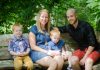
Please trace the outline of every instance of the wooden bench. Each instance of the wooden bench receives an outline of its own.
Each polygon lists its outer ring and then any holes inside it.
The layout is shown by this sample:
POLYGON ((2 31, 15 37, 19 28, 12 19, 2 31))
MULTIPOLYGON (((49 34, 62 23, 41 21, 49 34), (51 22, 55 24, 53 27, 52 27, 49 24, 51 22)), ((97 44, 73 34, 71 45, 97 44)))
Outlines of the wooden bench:
MULTIPOLYGON (((12 34, 3 34, 5 35, 0 35, 0 70, 13 70, 14 68, 13 64, 13 60, 7 49, 8 47, 7 48, 8 43, 12 36, 12 34)), ((69 35, 65 33, 64 34, 63 32, 62 37, 65 41, 71 48, 68 49, 72 51, 77 48, 77 44, 73 41, 69 35)), ((35 69, 40 70, 44 70, 44 68, 39 65, 35 63, 34 64, 35 70, 37 70, 35 69), (39 69, 37 69, 37 68, 38 68, 39 69)), ((97 64, 93 66, 93 70, 100 70, 100 64, 97 64)), ((97 38, 100 42, 100 35, 99 37, 100 34, 97 33, 97 38)), ((24 37, 28 38, 28 34, 27 33, 23 35, 26 36, 24 37)), ((65 70, 64 68, 63 70, 65 70)))

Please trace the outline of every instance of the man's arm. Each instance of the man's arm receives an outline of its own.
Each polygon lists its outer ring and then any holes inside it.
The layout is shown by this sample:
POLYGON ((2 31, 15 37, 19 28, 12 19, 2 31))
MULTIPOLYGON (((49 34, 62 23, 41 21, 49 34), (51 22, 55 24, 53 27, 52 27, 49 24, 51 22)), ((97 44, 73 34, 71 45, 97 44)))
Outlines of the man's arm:
POLYGON ((96 38, 93 28, 89 25, 87 25, 86 30, 87 34, 86 32, 87 36, 88 39, 87 39, 89 43, 89 45, 85 54, 83 58, 80 62, 83 66, 85 62, 85 60, 88 56, 90 53, 91 55, 91 53, 94 49, 96 46, 95 47, 96 42, 96 38))
POLYGON ((86 57, 93 51, 94 47, 93 46, 89 46, 84 57, 84 58, 88 58, 86 57))
POLYGON ((64 26, 60 27, 58 27, 58 28, 61 33, 66 33, 67 31, 67 25, 64 26))

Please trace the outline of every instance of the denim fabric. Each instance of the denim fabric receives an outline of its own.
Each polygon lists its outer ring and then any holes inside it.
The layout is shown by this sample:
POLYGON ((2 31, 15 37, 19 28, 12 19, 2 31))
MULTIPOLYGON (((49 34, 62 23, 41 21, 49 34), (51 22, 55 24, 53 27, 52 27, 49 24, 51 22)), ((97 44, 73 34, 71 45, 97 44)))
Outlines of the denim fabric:
MULTIPOLYGON (((48 31, 44 31, 44 34, 40 32, 38 31, 40 30, 38 30, 36 25, 35 25, 31 27, 30 32, 34 33, 36 38, 36 45, 44 49, 46 49, 41 46, 45 46, 45 43, 50 41, 50 38, 48 33, 46 32, 48 31)), ((42 52, 34 51, 36 50, 31 50, 30 52, 30 56, 33 62, 37 62, 35 61, 39 60, 44 57, 48 56, 48 55, 42 52)))
POLYGON ((59 40, 59 41, 56 45, 54 42, 50 41, 49 40, 47 47, 49 48, 47 49, 56 50, 61 50, 61 49, 64 45, 64 41, 63 40, 59 40))

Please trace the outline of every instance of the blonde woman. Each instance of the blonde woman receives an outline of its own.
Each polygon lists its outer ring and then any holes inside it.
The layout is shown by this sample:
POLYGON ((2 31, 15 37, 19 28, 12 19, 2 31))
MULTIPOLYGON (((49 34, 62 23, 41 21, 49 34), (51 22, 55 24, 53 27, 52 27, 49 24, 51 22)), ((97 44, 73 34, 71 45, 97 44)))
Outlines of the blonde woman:
POLYGON ((49 33, 50 29, 50 17, 48 11, 46 9, 42 9, 42 11, 41 9, 37 17, 36 25, 32 26, 29 33, 29 40, 31 48, 30 56, 32 59, 32 61, 37 63, 43 66, 48 67, 48 69, 46 70, 62 70, 63 62, 64 64, 63 58, 58 54, 60 53, 56 53, 56 51, 54 52, 55 51, 50 51, 50 52, 42 48, 41 45, 46 45, 47 42, 50 41, 49 33), (59 56, 57 56, 54 55, 58 55, 59 56), (55 57, 54 57, 52 56, 56 56, 55 57))

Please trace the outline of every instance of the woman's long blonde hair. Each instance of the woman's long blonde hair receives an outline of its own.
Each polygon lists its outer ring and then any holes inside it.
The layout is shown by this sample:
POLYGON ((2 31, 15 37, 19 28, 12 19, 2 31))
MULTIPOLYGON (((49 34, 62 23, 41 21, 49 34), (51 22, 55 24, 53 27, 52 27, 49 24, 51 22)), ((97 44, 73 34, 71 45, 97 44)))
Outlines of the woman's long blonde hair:
POLYGON ((48 13, 48 21, 45 26, 45 28, 48 32, 49 34, 50 30, 50 17, 49 13, 47 9, 44 9, 40 10, 37 16, 36 23, 37 27, 39 31, 39 32, 44 33, 41 26, 40 19, 39 21, 41 13, 44 12, 48 13))

